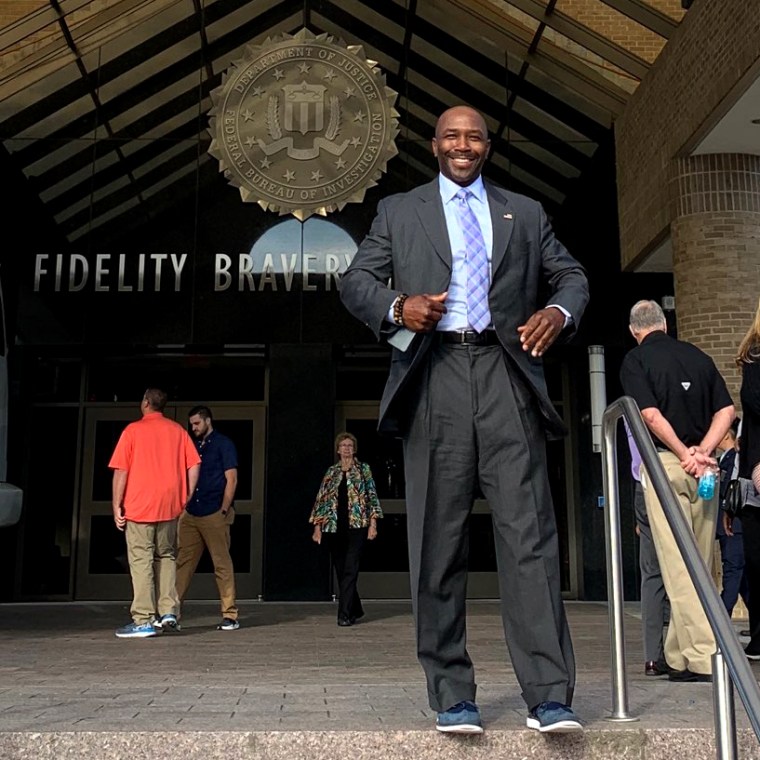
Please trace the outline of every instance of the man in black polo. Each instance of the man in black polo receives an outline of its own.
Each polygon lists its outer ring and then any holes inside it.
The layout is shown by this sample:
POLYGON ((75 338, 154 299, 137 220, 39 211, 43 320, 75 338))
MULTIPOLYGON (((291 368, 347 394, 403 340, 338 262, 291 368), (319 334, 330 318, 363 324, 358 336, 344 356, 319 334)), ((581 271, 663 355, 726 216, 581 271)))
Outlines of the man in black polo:
MULTIPOLYGON (((710 564, 718 509, 718 494, 708 501, 698 496, 698 479, 707 468, 715 466, 714 452, 735 417, 734 407, 724 381, 711 358, 694 345, 668 337, 664 313, 656 302, 639 300, 630 311, 630 330, 639 345, 625 356, 621 370, 621 382, 626 394, 634 398, 652 435, 661 460, 687 521, 693 530, 702 558, 710 564)), ((716 647, 714 637, 651 482, 643 468, 641 474, 647 512, 667 594, 671 605, 671 616, 665 643, 665 660, 672 670, 668 678, 674 681, 711 681, 711 657, 716 647)))
POLYGON ((191 495, 178 527, 177 581, 177 595, 182 602, 205 547, 209 551, 214 567, 215 577, 221 601, 222 620, 216 629, 228 631, 239 629, 234 572, 230 551, 230 526, 234 519, 233 501, 237 484, 237 454, 234 442, 214 429, 211 410, 205 406, 196 406, 189 412, 189 422, 201 460, 200 474, 196 489, 191 495))

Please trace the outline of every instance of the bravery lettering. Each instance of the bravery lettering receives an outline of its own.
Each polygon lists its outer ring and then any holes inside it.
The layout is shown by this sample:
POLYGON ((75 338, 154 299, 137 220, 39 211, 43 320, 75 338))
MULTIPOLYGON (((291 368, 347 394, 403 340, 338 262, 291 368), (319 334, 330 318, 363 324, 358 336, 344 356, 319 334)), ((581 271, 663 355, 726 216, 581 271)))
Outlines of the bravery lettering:
MULTIPOLYGON (((35 292, 149 293, 156 292, 181 292, 185 284, 189 286, 191 278, 185 275, 188 253, 144 253, 127 255, 123 254, 97 254, 89 258, 81 254, 38 254, 35 259, 33 288, 35 292)), ((295 286, 306 292, 338 290, 341 277, 355 254, 274 254, 268 253, 257 257, 244 253, 233 255, 218 253, 214 255, 213 281, 207 284, 216 292, 232 291, 241 292, 290 292, 295 286)))

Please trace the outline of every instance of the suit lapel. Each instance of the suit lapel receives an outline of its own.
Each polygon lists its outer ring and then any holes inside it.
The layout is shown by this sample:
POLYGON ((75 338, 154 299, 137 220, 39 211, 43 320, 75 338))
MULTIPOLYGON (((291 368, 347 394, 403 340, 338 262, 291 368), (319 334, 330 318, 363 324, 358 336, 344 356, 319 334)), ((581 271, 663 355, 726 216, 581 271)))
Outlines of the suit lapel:
POLYGON ((417 212, 423 228, 438 255, 450 270, 452 265, 452 255, 445 216, 439 190, 439 185, 437 178, 421 188, 420 197, 421 201, 418 205, 417 212))
POLYGON ((486 181, 485 185, 487 193, 492 224, 493 239, 492 260, 492 274, 496 273, 504 258, 513 232, 515 220, 509 209, 510 204, 507 197, 497 188, 486 181))

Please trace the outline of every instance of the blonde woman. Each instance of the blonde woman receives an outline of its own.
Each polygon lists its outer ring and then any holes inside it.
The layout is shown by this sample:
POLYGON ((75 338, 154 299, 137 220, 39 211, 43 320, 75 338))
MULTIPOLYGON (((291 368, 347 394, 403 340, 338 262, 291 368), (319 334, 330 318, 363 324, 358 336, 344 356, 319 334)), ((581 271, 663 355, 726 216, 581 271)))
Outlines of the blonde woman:
MULTIPOLYGON (((742 372, 741 398, 743 417, 741 432, 739 460, 739 476, 753 480, 756 491, 760 491, 760 302, 752 324, 740 345, 736 361, 742 372)), ((749 588, 749 620, 751 639, 745 650, 747 657, 752 660, 760 660, 760 508, 748 506, 742 510, 741 516, 743 531, 745 566, 749 588)))
POLYGON ((373 540, 377 535, 377 520, 383 516, 369 464, 357 460, 358 441, 352 434, 344 432, 336 436, 335 445, 338 461, 327 470, 320 487, 309 520, 314 526, 312 538, 319 545, 324 540, 330 552, 339 582, 339 603, 337 625, 350 626, 365 614, 356 588, 362 549, 366 540, 373 540))

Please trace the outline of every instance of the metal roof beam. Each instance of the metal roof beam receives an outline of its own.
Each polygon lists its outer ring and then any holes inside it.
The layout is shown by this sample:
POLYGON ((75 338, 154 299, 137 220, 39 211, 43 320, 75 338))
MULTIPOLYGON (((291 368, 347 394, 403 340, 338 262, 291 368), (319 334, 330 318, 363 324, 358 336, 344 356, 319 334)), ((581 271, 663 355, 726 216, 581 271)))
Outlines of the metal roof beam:
MULTIPOLYGON (((465 61, 482 75, 498 82, 505 82, 516 91, 518 95, 561 122, 565 123, 575 131, 598 140, 607 132, 611 121, 611 117, 600 120, 566 103, 561 96, 552 95, 542 88, 526 80, 519 81, 518 71, 513 71, 423 18, 418 14, 415 23, 416 36, 431 45, 439 48, 461 63, 465 61)), ((376 8, 371 0, 357 0, 379 12, 397 24, 403 25, 403 8, 393 3, 384 3, 376 8)), ((350 19, 350 26, 346 27, 347 21, 338 21, 345 28, 352 28, 357 23, 353 17, 340 11, 350 19)), ((562 89, 573 90, 573 86, 557 81, 562 89)), ((340 18, 330 9, 329 18, 340 18)), ((595 112, 599 110, 597 104, 589 102, 595 112)), ((448 75, 445 71, 443 78, 437 81, 445 82, 448 75)), ((552 78, 550 73, 542 72, 552 78)))
POLYGON ((49 6, 42 7, 23 16, 3 28, 0 32, 0 51, 4 50, 58 22, 60 16, 74 12, 91 3, 91 0, 78 0, 68 3, 66 12, 49 6))
POLYGON ((85 225, 90 218, 94 219, 106 213, 135 198, 139 201, 141 206, 145 205, 142 197, 143 193, 162 178, 182 168, 198 163, 199 157, 197 145, 191 145, 187 149, 176 155, 160 166, 155 168, 124 186, 119 188, 105 197, 93 202, 60 224, 61 229, 67 236, 78 229, 85 225))
POLYGON ((595 32, 571 17, 555 10, 548 12, 543 0, 502 0, 503 4, 512 5, 538 21, 543 25, 547 26, 636 78, 641 80, 649 69, 649 65, 646 61, 631 53, 624 48, 612 42, 607 38, 595 32))
POLYGON ((511 50, 553 78, 615 116, 621 113, 629 98, 629 93, 616 85, 593 67, 578 57, 546 40, 534 54, 529 51, 534 34, 487 0, 426 0, 428 5, 440 13, 461 16, 462 25, 477 24, 479 33, 488 35, 492 41, 507 50, 511 50))
MULTIPOLYGON (((401 98, 407 98, 428 112, 434 121, 442 112, 457 102, 468 102, 497 122, 505 107, 503 102, 495 100, 472 86, 416 53, 412 52, 410 56, 410 69, 433 82, 445 81, 449 92, 455 96, 455 100, 445 102, 435 97, 428 91, 408 81, 402 82, 391 72, 386 72, 386 82, 399 93, 401 98)), ((510 114, 510 126, 533 142, 572 166, 581 167, 588 161, 588 156, 557 137, 535 125, 532 121, 519 114, 510 114)), ((377 39, 380 35, 375 31, 372 41, 375 48, 388 54, 387 46, 399 46, 388 38, 377 39)), ((362 23, 352 17, 351 22, 355 32, 358 26, 362 38, 369 42, 372 31, 360 28, 362 23)), ((343 34, 343 28, 339 21, 331 17, 329 21, 338 27, 337 32, 343 34)), ((529 162, 538 160, 520 150, 518 155, 525 156, 529 162)), ((467 50, 466 60, 474 61, 473 51, 467 50)), ((471 65, 468 71, 476 70, 471 65)), ((429 131, 431 137, 433 130, 432 126, 429 131)))
MULTIPOLYGON (((94 173, 50 200, 46 201, 46 205, 54 215, 61 213, 90 193, 95 193, 148 163, 159 156, 172 145, 194 142, 210 144, 210 136, 199 133, 198 119, 196 118, 177 127, 158 139, 145 142, 144 146, 127 155, 122 161, 111 164, 94 173)), ((115 148, 114 141, 104 140, 98 143, 104 156, 115 148)), ((56 167, 58 181, 65 179, 66 175, 56 167)), ((124 143, 119 141, 119 146, 124 143)))
MULTIPOLYGON (((521 82, 517 85, 517 75, 476 50, 417 16, 415 20, 415 35, 429 43, 438 46, 453 58, 462 62, 466 61, 468 69, 483 77, 511 86, 514 77, 519 96, 558 121, 568 125, 571 129, 596 141, 603 138, 608 133, 608 128, 530 82, 521 82)), ((325 0, 320 10, 324 16, 344 30, 350 29, 361 38, 372 42, 373 46, 384 51, 389 57, 398 59, 402 49, 395 41, 370 28, 359 19, 325 0)), ((410 68, 445 88, 451 73, 414 51, 410 51, 410 68)), ((515 113, 515 129, 552 149, 551 145, 558 145, 558 138, 542 129, 533 126, 530 120, 515 113)), ((585 161, 585 155, 563 141, 569 152, 558 146, 563 155, 556 154, 569 163, 574 164, 585 161)), ((360 0, 396 23, 403 23, 403 9, 392 17, 385 14, 395 3, 385 3, 377 8, 372 5, 372 0, 360 0)), ((402 97, 406 94, 404 82, 394 79, 394 87, 402 97)), ((468 99, 470 94, 479 94, 470 82, 466 95, 459 96, 468 99)), ((393 77, 387 72, 389 82, 393 77)))
POLYGON ((398 71, 398 77, 401 82, 405 79, 409 56, 416 18, 417 6, 417 0, 410 0, 409 6, 407 10, 407 17, 405 25, 405 31, 403 45, 403 51, 398 71))
MULTIPOLYGON (((136 61, 144 61, 174 45, 198 33, 198 20, 194 13, 169 28, 159 30, 149 39, 103 65, 91 73, 101 87, 111 82, 133 68, 136 61)), ((3 137, 14 136, 32 127, 58 110, 88 93, 86 85, 79 80, 34 103, 0 125, 0 132, 3 137)), ((209 45, 209 58, 216 60, 261 34, 261 30, 285 20, 302 6, 301 0, 285 0, 255 17, 232 33, 209 45)), ((144 81, 139 87, 125 93, 121 100, 131 99, 135 102, 142 101, 147 83, 161 87, 172 77, 179 79, 187 73, 198 69, 198 54, 191 54, 144 81)), ((248 2, 220 0, 206 9, 205 14, 207 26, 220 17, 217 5, 240 7, 248 2)), ((79 134, 86 134, 92 127, 88 122, 86 129, 79 134)), ((110 101, 104 108, 109 108, 114 101, 110 101)), ((63 129, 64 138, 70 135, 63 129)))

